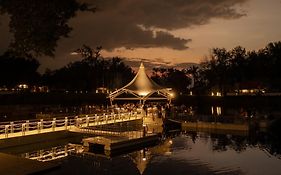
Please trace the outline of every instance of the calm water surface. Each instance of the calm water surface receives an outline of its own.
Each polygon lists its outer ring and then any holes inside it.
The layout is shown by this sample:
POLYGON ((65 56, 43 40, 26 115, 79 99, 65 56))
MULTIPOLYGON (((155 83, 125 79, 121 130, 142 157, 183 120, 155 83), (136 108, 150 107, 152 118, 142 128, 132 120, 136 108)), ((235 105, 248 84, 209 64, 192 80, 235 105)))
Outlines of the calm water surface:
POLYGON ((277 175, 281 174, 281 162, 280 155, 276 154, 272 154, 271 150, 267 146, 260 143, 251 141, 248 136, 208 134, 206 133, 192 132, 194 133, 183 133, 166 139, 160 144, 156 146, 142 149, 137 151, 113 157, 108 157, 104 155, 94 154, 72 154, 63 159, 52 161, 61 163, 61 168, 48 174, 99 174, 103 175, 114 174, 127 174, 164 175, 205 174, 241 174, 256 175, 260 174, 277 175))

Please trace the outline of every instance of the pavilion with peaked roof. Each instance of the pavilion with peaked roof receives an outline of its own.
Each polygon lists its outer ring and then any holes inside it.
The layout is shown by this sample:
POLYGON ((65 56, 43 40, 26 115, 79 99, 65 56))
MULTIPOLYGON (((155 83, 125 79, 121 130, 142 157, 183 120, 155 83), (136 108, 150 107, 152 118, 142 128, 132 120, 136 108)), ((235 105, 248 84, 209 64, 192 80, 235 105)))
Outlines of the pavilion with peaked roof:
POLYGON ((111 102, 111 103, 115 100, 138 100, 142 103, 143 103, 148 100, 168 100, 170 103, 173 96, 173 95, 170 90, 172 89, 162 87, 156 83, 150 78, 148 76, 145 71, 145 68, 142 62, 137 73, 133 80, 123 87, 109 94, 109 98, 111 102), (131 96, 133 97, 120 97, 120 95, 124 94, 124 93, 133 95, 131 96), (157 94, 157 97, 153 97, 154 94, 157 94))

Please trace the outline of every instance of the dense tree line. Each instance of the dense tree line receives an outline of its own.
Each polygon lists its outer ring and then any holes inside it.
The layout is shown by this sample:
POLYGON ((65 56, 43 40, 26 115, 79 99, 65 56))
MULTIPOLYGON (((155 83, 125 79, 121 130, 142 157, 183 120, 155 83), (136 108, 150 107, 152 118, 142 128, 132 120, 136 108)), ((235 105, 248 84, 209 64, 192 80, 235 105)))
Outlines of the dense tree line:
POLYGON ((89 91, 90 92, 95 90, 100 87, 104 87, 113 90, 119 88, 130 81, 133 78, 134 74, 133 70, 123 62, 120 58, 116 57, 109 59, 105 59, 101 57, 100 53, 101 47, 93 49, 88 46, 84 45, 78 49, 74 52, 81 55, 83 59, 69 64, 60 69, 53 71, 46 71, 42 78, 42 83, 48 86, 52 89, 59 90, 65 90, 76 91, 76 90, 89 91))
POLYGON ((43 84, 48 86, 52 89, 57 90, 68 90, 72 91, 76 90, 89 91, 89 92, 93 91, 97 88, 101 87, 105 87, 111 90, 118 88, 127 83, 133 78, 134 74, 133 70, 129 67, 119 58, 116 57, 111 59, 106 59, 100 58, 96 59, 88 58, 68 64, 68 65, 60 69, 53 71, 47 71, 43 76, 43 84))
MULTIPOLYGON (((215 89, 220 91, 224 94, 239 89, 239 85, 246 82, 257 82, 261 88, 265 88, 269 91, 273 91, 280 92, 281 88, 281 42, 270 43, 264 48, 257 51, 248 51, 244 48, 239 46, 229 50, 222 48, 214 48, 208 60, 204 61, 198 66, 194 66, 180 70, 173 68, 153 68, 151 77, 160 85, 173 88, 177 93, 187 93, 190 89, 196 94, 209 94, 210 90, 215 89)), ((9 51, 0 56, 0 86, 14 87, 16 84, 25 83, 32 85, 45 85, 55 90, 75 90, 92 91, 99 87, 105 87, 111 90, 121 87, 130 81, 135 74, 132 69, 128 66, 119 58, 105 59, 100 56, 100 52, 101 46, 94 49, 84 45, 83 47, 74 51, 82 56, 82 60, 71 63, 58 70, 48 71, 41 76, 36 70, 39 66, 39 62, 29 54, 22 55, 9 51)))
POLYGON ((240 84, 247 82, 256 82, 260 88, 265 88, 269 91, 279 91, 280 93, 281 87, 281 42, 276 42, 274 43, 270 43, 264 48, 257 51, 246 51, 246 49, 240 46, 236 47, 231 50, 227 50, 224 48, 214 48, 208 60, 201 63, 199 67, 194 67, 187 69, 187 72, 193 75, 194 79, 194 86, 193 90, 206 93, 211 89, 216 89, 220 91, 224 94, 228 92, 232 92, 236 89, 240 88, 240 84))
POLYGON ((225 48, 214 48, 207 60, 202 62, 197 66, 193 66, 182 70, 159 68, 154 68, 152 74, 152 78, 161 85, 174 88, 178 92, 184 93, 191 89, 196 94, 209 94, 211 90, 221 91, 225 96, 227 92, 234 92, 241 88, 241 84, 255 84, 256 88, 265 89, 270 92, 280 92, 281 88, 281 42, 275 42, 273 43, 269 43, 266 47, 256 51, 247 51, 244 47, 238 46, 230 50, 226 50, 225 48))
POLYGON ((101 48, 93 49, 87 46, 84 46, 76 51, 82 56, 82 60, 71 63, 59 69, 52 71, 48 70, 41 76, 37 71, 40 63, 30 55, 23 56, 13 52, 7 52, 0 56, 0 86, 2 87, 13 88, 19 84, 26 84, 30 85, 47 86, 52 90, 84 91, 90 92, 95 90, 100 87, 105 87, 112 90, 119 88, 130 81, 133 77, 135 75, 133 71, 129 66, 125 65, 121 58, 115 57, 111 59, 105 59, 100 56, 99 52, 101 48))

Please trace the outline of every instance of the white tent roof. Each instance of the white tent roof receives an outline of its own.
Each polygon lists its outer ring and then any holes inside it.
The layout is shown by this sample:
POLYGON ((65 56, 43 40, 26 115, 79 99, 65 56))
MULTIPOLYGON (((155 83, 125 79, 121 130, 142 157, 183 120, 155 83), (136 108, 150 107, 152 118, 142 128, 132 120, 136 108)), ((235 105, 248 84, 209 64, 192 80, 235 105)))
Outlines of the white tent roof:
POLYGON ((141 63, 141 64, 138 71, 136 75, 131 82, 126 85, 123 87, 113 92, 109 95, 109 97, 111 100, 112 101, 118 98, 116 97, 124 93, 129 93, 135 96, 135 98, 130 98, 133 99, 145 100, 149 99, 150 96, 156 92, 162 96, 164 97, 156 99, 166 99, 170 100, 171 96, 168 89, 160 86, 147 76, 143 63, 141 63))

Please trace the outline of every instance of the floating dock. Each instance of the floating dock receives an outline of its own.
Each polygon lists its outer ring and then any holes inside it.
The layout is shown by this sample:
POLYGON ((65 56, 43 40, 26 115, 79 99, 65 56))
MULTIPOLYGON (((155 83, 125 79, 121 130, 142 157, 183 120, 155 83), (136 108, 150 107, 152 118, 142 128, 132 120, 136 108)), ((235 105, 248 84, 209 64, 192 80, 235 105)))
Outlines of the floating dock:
POLYGON ((99 153, 103 153, 106 155, 110 155, 126 153, 126 152, 136 150, 141 147, 150 146, 157 144, 160 140, 160 135, 156 134, 155 135, 151 135, 138 138, 129 139, 119 138, 112 138, 98 137, 94 137, 83 139, 83 146, 88 147, 88 151, 91 152, 99 153))

